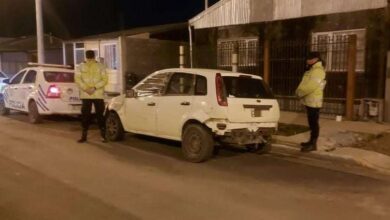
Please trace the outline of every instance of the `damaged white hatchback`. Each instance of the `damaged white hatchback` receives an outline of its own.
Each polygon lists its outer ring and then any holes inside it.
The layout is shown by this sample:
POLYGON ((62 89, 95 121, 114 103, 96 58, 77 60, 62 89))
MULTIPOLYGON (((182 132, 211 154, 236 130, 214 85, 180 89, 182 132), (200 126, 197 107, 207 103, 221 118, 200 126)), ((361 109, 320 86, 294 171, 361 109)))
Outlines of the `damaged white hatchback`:
POLYGON ((123 139, 124 131, 174 140, 181 141, 183 154, 186 159, 192 162, 201 162, 210 158, 215 151, 217 142, 220 146, 226 145, 241 146, 263 153, 268 152, 271 146, 270 137, 277 129, 280 112, 278 103, 261 77, 257 76, 220 70, 202 69, 167 69, 155 72, 144 79, 125 94, 112 99, 108 106, 107 113, 107 138, 112 141, 123 139))

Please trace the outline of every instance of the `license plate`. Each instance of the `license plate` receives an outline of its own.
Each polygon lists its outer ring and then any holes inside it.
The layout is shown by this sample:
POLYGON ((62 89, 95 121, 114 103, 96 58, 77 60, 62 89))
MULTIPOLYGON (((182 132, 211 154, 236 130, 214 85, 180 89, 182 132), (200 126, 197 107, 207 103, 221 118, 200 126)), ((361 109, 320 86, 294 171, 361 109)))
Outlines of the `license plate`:
POLYGON ((70 96, 68 100, 71 102, 79 102, 80 100, 80 98, 78 97, 71 96, 71 98, 70 96))

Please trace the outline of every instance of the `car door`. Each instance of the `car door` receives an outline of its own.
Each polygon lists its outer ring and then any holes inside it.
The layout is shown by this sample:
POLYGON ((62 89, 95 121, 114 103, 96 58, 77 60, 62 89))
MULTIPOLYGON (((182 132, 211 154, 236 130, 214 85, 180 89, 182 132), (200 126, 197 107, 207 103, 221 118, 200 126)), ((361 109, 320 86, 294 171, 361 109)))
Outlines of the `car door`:
POLYGON ((19 87, 19 92, 21 96, 21 100, 20 101, 24 103, 25 110, 27 111, 28 109, 28 105, 27 100, 30 94, 34 91, 35 87, 35 84, 37 73, 35 70, 28 70, 22 82, 19 87))
POLYGON ((148 77, 136 86, 134 88, 135 94, 136 92, 136 97, 128 98, 125 99, 125 118, 126 122, 124 123, 127 127, 126 130, 132 131, 132 132, 155 135, 156 131, 156 117, 157 111, 156 107, 157 105, 158 99, 161 95, 165 87, 167 80, 169 76, 169 73, 158 73, 160 74, 155 74, 148 77))
POLYGON ((25 70, 16 74, 10 81, 10 83, 4 91, 5 97, 6 107, 18 110, 23 110, 24 108, 24 104, 25 103, 21 102, 22 96, 20 92, 20 84, 26 72, 25 70))
POLYGON ((195 82, 195 75, 193 74, 176 72, 171 77, 167 86, 165 94, 158 99, 157 106, 157 128, 159 136, 169 137, 168 138, 180 140, 183 121, 185 120, 192 111, 194 94, 195 82))

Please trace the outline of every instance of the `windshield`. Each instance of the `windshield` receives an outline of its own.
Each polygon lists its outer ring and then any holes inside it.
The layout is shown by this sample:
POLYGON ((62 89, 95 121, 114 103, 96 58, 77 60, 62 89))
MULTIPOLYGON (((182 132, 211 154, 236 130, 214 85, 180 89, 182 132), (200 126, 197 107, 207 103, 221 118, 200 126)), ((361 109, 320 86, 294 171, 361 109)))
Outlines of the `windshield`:
POLYGON ((74 82, 74 73, 70 72, 44 72, 44 76, 46 81, 49 82, 57 82, 70 83, 74 82))
POLYGON ((228 99, 229 98, 252 98, 273 99, 273 95, 268 87, 264 82, 263 80, 251 78, 250 76, 243 76, 237 77, 225 76, 227 77, 223 77, 224 83, 226 90, 228 99))

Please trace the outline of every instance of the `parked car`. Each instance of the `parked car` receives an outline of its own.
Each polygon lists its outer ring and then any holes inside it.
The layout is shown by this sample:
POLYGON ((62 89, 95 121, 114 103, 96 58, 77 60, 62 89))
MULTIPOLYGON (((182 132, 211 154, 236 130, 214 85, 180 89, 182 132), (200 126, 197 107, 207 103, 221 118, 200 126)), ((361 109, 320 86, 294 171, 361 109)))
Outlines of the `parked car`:
POLYGON ((1 71, 0 72, 0 93, 2 92, 3 88, 7 83, 8 85, 7 79, 8 81, 8 75, 1 71))
POLYGON ((123 138, 125 132, 130 132, 174 140, 181 141, 183 154, 186 159, 192 162, 203 162, 212 156, 216 143, 243 146, 256 149, 263 153, 270 150, 271 144, 268 139, 277 129, 280 112, 278 103, 261 77, 257 76, 220 70, 200 69, 182 69, 167 69, 155 72, 140 82, 124 95, 112 99, 108 105, 107 114, 107 136, 109 140, 115 141, 123 138))
POLYGON ((62 114, 65 115, 75 115, 80 114, 81 104, 78 88, 74 81, 74 71, 59 65, 46 65, 30 64, 30 66, 24 69, 19 72, 9 80, 9 84, 4 87, 3 97, 4 102, 0 102, 0 114, 5 115, 10 113, 10 109, 28 113, 29 121, 32 123, 38 123, 42 121, 42 115, 62 114))
POLYGON ((3 72, 0 70, 0 79, 8 78, 8 75, 3 72))

